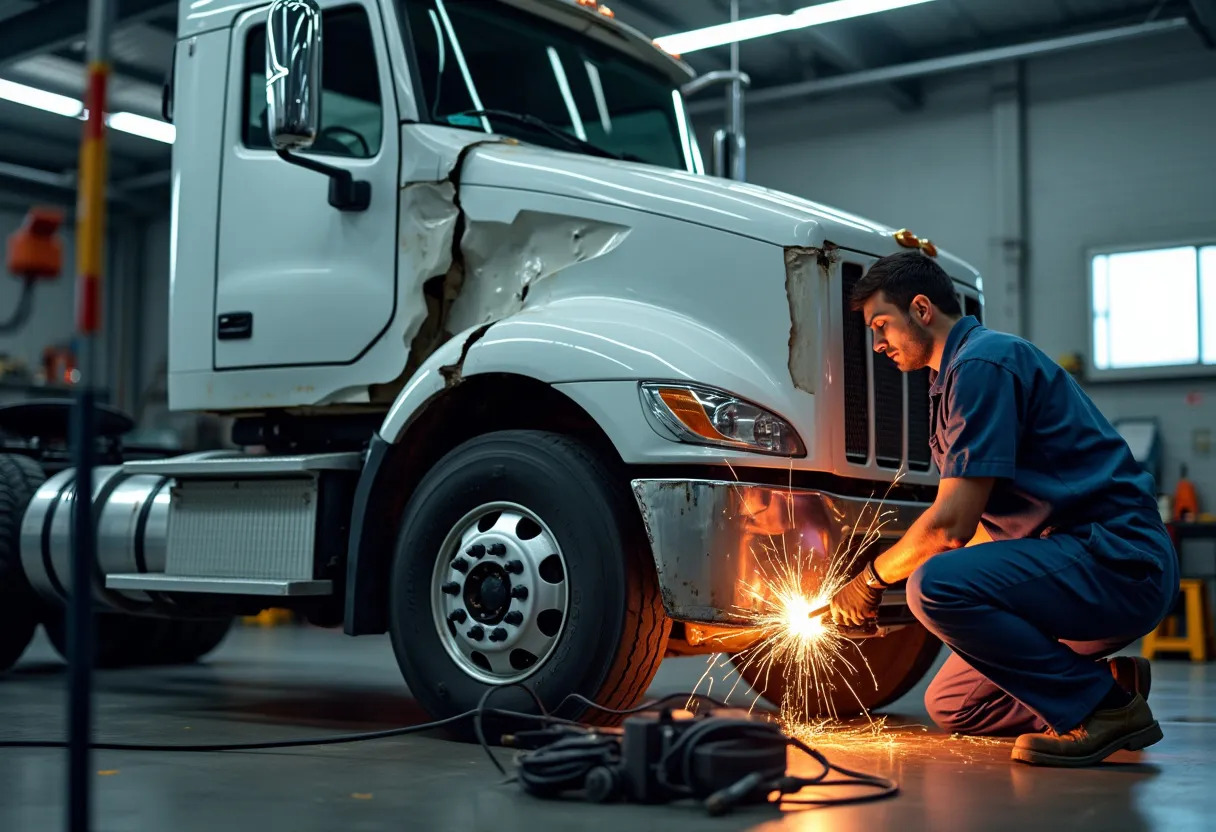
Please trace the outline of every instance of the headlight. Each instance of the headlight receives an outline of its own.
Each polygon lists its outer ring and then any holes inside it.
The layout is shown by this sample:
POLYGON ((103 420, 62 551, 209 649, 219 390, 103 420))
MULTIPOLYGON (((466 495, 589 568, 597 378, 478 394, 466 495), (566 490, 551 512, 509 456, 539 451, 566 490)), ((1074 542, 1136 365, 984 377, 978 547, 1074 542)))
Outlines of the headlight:
POLYGON ((727 393, 693 385, 652 383, 644 383, 641 388, 644 402, 656 419, 683 441, 697 444, 714 445, 787 456, 801 456, 805 454, 805 447, 792 426, 782 418, 758 406, 727 393))

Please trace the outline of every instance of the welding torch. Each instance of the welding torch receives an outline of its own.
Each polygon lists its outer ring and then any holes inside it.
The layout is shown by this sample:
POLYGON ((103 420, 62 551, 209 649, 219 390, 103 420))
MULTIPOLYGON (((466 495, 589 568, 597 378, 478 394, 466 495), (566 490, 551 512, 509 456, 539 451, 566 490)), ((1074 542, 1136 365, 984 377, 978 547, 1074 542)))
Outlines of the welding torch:
MULTIPOLYGON (((865 626, 861 627, 838 626, 838 630, 844 635, 856 637, 864 637, 883 636, 887 634, 888 629, 884 627, 879 627, 877 621, 872 621, 865 626)), ((808 614, 808 619, 814 619, 830 613, 831 607, 830 603, 812 610, 808 614)))

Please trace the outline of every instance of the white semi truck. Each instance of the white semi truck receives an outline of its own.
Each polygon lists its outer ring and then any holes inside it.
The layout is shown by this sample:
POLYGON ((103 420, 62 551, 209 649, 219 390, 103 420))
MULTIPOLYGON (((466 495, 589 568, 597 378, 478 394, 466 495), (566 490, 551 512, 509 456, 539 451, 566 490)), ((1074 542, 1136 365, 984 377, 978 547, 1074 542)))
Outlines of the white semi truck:
MULTIPOLYGON (((174 123, 168 399, 172 409, 232 416, 235 450, 131 461, 117 450, 124 419, 105 413, 111 461, 96 472, 92 504, 100 536, 93 586, 100 664, 193 660, 216 645, 234 616, 282 606, 351 635, 388 633, 411 693, 437 718, 471 709, 489 685, 526 680, 550 706, 573 692, 618 709, 640 699, 665 655, 743 650, 755 591, 795 549, 820 566, 873 518, 872 499, 886 495, 883 541, 897 537, 933 497, 927 371, 906 376, 873 350, 861 316, 848 308, 848 290, 875 258, 912 246, 940 260, 972 315, 982 312, 981 280, 972 268, 914 235, 797 197, 705 174, 682 94, 695 77, 687 65, 589 0, 182 0, 166 111, 174 123)), ((0 670, 18 659, 39 622, 62 645, 75 475, 40 452, 0 456, 0 670)), ((895 590, 881 610, 888 636, 858 641, 875 674, 851 685, 870 708, 896 698, 922 677, 940 647, 912 618, 895 590)), ((752 669, 744 676, 779 701, 783 675, 752 669)), ((843 711, 858 704, 842 685, 834 703, 843 711)))

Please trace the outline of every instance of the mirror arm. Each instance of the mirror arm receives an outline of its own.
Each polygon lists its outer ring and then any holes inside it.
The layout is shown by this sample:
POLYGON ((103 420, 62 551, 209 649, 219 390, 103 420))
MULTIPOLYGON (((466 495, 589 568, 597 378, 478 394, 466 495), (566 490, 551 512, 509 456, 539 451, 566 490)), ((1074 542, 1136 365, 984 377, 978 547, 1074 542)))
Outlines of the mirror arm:
POLYGON ((370 207, 371 186, 369 181, 355 179, 350 171, 329 165, 304 157, 294 155, 283 149, 277 149, 277 154, 283 161, 328 176, 330 180, 328 201, 332 207, 345 211, 364 211, 370 207))

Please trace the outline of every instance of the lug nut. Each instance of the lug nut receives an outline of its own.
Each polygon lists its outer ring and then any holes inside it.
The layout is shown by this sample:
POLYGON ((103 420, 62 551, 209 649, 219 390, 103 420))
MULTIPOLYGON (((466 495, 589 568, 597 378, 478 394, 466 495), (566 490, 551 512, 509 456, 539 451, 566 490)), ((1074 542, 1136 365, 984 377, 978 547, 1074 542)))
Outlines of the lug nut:
POLYGON ((506 572, 513 574, 521 574, 523 571, 523 566, 522 561, 517 559, 506 562, 505 567, 506 572))
POLYGON ((517 610, 509 611, 504 618, 505 623, 516 626, 520 625, 523 621, 523 616, 521 612, 517 610))
POLYGON ((505 641, 508 634, 505 628, 498 627, 491 631, 488 639, 493 642, 498 642, 505 641))
POLYGON ((451 564, 452 568, 463 574, 468 572, 469 567, 469 562, 461 558, 456 558, 451 564))
POLYGON ((484 629, 479 625, 474 625, 467 633, 468 638, 477 641, 483 640, 484 635, 484 629))
POLYGON ((443 583, 441 589, 444 594, 454 595, 460 591, 460 584, 454 581, 443 583))
POLYGON ((488 551, 490 555, 501 556, 506 554, 506 548, 505 544, 500 542, 501 543, 495 543, 490 546, 488 551))
POLYGON ((482 544, 473 544, 466 552, 466 554, 475 559, 480 559, 485 555, 486 547, 482 544))
POLYGON ((463 609, 458 609, 449 613, 448 618, 449 621, 459 624, 467 620, 467 612, 463 609))
POLYGON ((511 597, 516 599, 525 600, 528 596, 528 590, 526 586, 521 585, 517 585, 511 588, 511 597))

